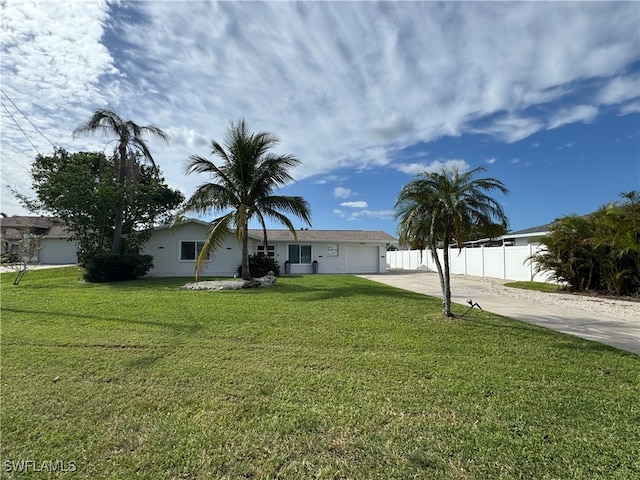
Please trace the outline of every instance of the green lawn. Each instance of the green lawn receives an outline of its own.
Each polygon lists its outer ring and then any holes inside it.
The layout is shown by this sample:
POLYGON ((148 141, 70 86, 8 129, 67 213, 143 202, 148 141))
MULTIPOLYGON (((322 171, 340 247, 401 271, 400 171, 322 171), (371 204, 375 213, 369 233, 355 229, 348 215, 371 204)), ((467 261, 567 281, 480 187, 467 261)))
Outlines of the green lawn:
POLYGON ((566 291, 566 287, 551 283, 538 282, 528 281, 517 281, 515 282, 508 282, 503 285, 507 287, 518 288, 527 290, 531 290, 543 292, 555 293, 562 292, 566 291))
POLYGON ((18 287, 11 285, 14 274, 1 274, 2 478, 293 479, 640 479, 640 356, 476 310, 462 319, 445 319, 439 314, 441 301, 350 276, 312 275, 279 279, 276 288, 219 292, 178 290, 188 279, 154 279, 106 285, 81 284, 76 268, 30 271, 18 287))

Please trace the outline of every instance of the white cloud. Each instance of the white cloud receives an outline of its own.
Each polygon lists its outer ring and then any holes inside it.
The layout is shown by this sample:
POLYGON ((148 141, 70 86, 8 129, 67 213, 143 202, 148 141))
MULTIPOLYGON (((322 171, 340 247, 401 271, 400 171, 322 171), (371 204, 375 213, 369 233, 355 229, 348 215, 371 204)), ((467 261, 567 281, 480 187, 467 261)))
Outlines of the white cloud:
POLYGON ((487 126, 476 128, 473 133, 482 133, 497 137, 508 143, 513 143, 521 140, 539 131, 544 125, 542 121, 535 118, 518 117, 513 115, 509 115, 495 120, 487 126))
POLYGON ((352 195, 352 191, 349 189, 342 187, 335 187, 333 191, 333 194, 335 198, 347 198, 352 195))
POLYGON ((393 140, 400 136, 411 132, 414 128, 413 122, 407 119, 405 116, 394 113, 387 118, 371 126, 371 130, 375 135, 385 141, 393 140))
POLYGON ((494 157, 487 159, 486 162, 488 164, 494 164, 496 162, 496 158, 494 157))
POLYGON ((442 161, 438 160, 427 163, 420 163, 400 164, 394 165, 394 168, 406 174, 415 175, 427 172, 428 173, 438 172, 443 169, 451 169, 456 168, 461 172, 469 170, 471 166, 464 160, 456 159, 442 161))
POLYGON ((550 129, 556 128, 564 125, 578 122, 589 123, 595 119, 598 113, 598 108, 590 105, 581 105, 563 109, 559 111, 550 119, 548 127, 550 129))
POLYGON ((340 206, 354 208, 367 208, 368 206, 367 202, 363 201, 355 201, 353 202, 344 202, 340 203, 340 206))
MULTIPOLYGON (((9 183, 21 193, 31 195, 29 166, 38 152, 47 155, 53 152, 51 142, 60 147, 75 149, 71 132, 95 104, 107 105, 114 98, 102 82, 109 77, 116 84, 119 80, 112 56, 101 42, 104 31, 103 24, 109 16, 107 2, 100 0, 91 2, 1 2, 0 13, 3 24, 0 33, 0 55, 2 71, 2 101, 8 111, 0 110, 1 140, 4 158, 11 158, 11 162, 2 162, 2 211, 8 214, 24 212, 5 186, 9 183)), ((98 146, 97 142, 88 141, 87 145, 98 146)))
POLYGON ((349 221, 357 221, 364 218, 371 218, 383 220, 392 220, 395 216, 395 210, 361 210, 354 212, 348 212, 334 208, 333 213, 343 219, 349 221))
POLYGON ((622 106, 619 113, 621 115, 625 115, 633 113, 640 113, 640 100, 636 100, 638 101, 631 102, 627 104, 622 106))
POLYGON ((640 78, 636 75, 632 76, 616 77, 607 83, 597 96, 597 100, 601 103, 606 105, 611 104, 617 104, 635 98, 640 97, 640 78))
POLYGON ((183 126, 184 127, 172 127, 165 131, 169 135, 171 144, 187 148, 194 151, 206 149, 210 144, 210 140, 194 130, 183 126))
MULTIPOLYGON (((143 124, 152 124, 170 132, 174 141, 167 147, 153 144, 155 159, 173 185, 189 196, 203 178, 182 175, 185 159, 192 154, 209 155, 209 140, 222 140, 228 123, 244 117, 252 131, 271 130, 282 140, 277 152, 294 154, 303 164, 292 174, 298 180, 318 175, 318 183, 333 173, 391 164, 389 154, 420 142, 427 143, 449 134, 484 133, 507 142, 515 142, 547 127, 571 121, 591 121, 598 111, 563 110, 555 101, 570 99, 583 80, 611 78, 638 59, 638 14, 634 2, 479 2, 475 3, 387 2, 123 2, 61 0, 56 2, 2 2, 1 58, 4 90, 54 144, 74 150, 104 148, 105 138, 71 139, 70 132, 97 107, 116 107, 124 117, 143 124), (550 122, 521 113, 544 104, 550 122)), ((28 166, 36 153, 5 112, 1 110, 3 155, 13 162, 2 162, 2 176, 28 190, 28 166)), ((594 102, 631 101, 631 87, 625 77, 607 84, 594 102)), ((409 174, 443 167, 447 162, 405 164, 397 169, 409 174)), ((50 152, 51 146, 30 129, 29 133, 40 150, 50 152)), ((3 194, 2 209, 17 207, 3 194)), ((633 103, 622 108, 633 112, 633 103)))

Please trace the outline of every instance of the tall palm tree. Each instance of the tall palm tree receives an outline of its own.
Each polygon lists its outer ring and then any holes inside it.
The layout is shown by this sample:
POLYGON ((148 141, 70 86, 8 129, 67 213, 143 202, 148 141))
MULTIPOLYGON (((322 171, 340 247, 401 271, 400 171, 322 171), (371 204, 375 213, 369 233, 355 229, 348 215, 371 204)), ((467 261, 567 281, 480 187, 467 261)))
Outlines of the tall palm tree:
POLYGON ((449 258, 449 246, 454 240, 460 248, 474 230, 483 229, 497 222, 507 226, 507 219, 500 204, 485 192, 495 190, 507 195, 508 190, 501 182, 493 178, 475 178, 478 173, 487 170, 483 167, 478 167, 462 174, 455 168, 451 170, 443 169, 439 172, 426 172, 418 175, 416 179, 404 186, 399 194, 395 205, 401 239, 408 243, 420 244, 429 248, 436 262, 443 295, 443 314, 452 317, 449 258), (438 261, 437 245, 443 245, 443 262, 438 261))
MULTIPOLYGON (((149 150, 144 136, 148 135, 168 142, 168 135, 162 130, 152 125, 140 126, 132 121, 122 119, 116 112, 106 109, 97 109, 88 121, 78 126, 73 132, 74 137, 97 133, 116 137, 115 142, 114 156, 118 173, 118 183, 127 194, 128 201, 132 203, 135 196, 135 189, 137 181, 136 176, 139 169, 138 163, 140 158, 149 163, 157 174, 157 166, 149 150)), ((112 252, 119 252, 121 244, 125 205, 124 201, 115 206, 114 234, 112 244, 112 252)))
POLYGON ((223 242, 228 233, 234 230, 242 249, 242 279, 252 280, 248 258, 248 237, 249 221, 255 217, 262 227, 265 245, 267 241, 266 218, 281 222, 296 236, 295 230, 291 222, 283 212, 291 213, 310 225, 310 206, 303 197, 274 195, 275 190, 293 181, 288 170, 301 162, 292 155, 276 155, 268 152, 280 142, 272 132, 250 133, 244 120, 240 120, 237 124, 231 123, 222 145, 213 140, 211 144, 212 154, 222 160, 222 164, 218 166, 206 158, 196 155, 191 156, 186 167, 186 173, 207 173, 212 180, 199 186, 183 208, 183 213, 190 211, 204 213, 209 211, 226 212, 211 222, 207 237, 196 263, 196 279, 205 262, 223 242))

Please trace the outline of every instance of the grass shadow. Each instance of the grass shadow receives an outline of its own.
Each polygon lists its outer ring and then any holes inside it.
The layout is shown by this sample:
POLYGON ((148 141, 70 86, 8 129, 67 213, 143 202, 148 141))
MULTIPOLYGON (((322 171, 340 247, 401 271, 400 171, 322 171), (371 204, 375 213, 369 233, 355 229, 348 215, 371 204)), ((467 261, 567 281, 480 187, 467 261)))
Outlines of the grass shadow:
POLYGON ((8 307, 1 310, 4 312, 23 314, 41 315, 47 317, 56 317, 73 318, 85 320, 95 320, 111 322, 117 322, 130 325, 136 325, 152 327, 160 327, 180 333, 193 334, 202 329, 202 326, 198 324, 173 323, 160 321, 142 320, 127 319, 118 317, 112 317, 96 315, 71 313, 67 312, 20 309, 8 307))

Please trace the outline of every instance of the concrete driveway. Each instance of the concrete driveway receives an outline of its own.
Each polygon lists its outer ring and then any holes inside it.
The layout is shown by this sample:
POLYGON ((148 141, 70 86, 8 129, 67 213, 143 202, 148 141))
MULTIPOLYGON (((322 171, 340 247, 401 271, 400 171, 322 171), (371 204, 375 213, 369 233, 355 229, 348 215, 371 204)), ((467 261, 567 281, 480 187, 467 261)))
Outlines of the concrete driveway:
MULTIPOLYGON (((610 301, 579 296, 527 291, 502 286, 500 281, 479 277, 452 275, 452 302, 467 305, 468 298, 478 303, 484 310, 497 314, 608 345, 624 350, 640 354, 640 302, 622 301, 610 301)), ((360 277, 433 297, 442 298, 437 272, 391 271, 384 274, 359 275, 360 277)))

